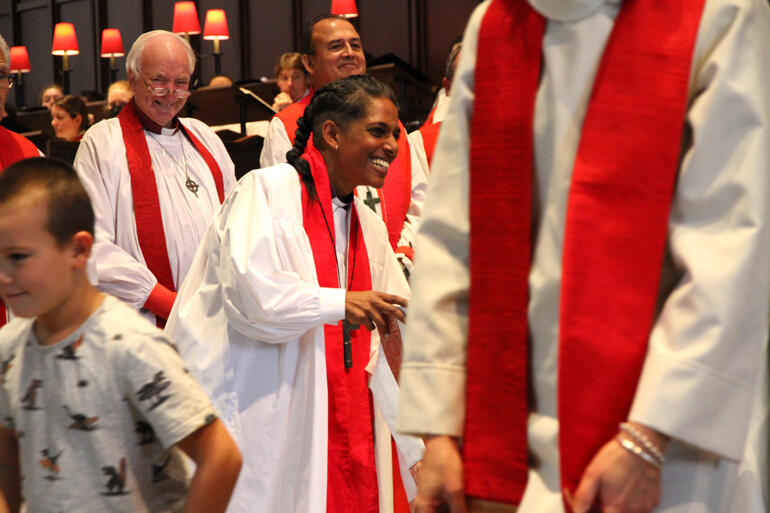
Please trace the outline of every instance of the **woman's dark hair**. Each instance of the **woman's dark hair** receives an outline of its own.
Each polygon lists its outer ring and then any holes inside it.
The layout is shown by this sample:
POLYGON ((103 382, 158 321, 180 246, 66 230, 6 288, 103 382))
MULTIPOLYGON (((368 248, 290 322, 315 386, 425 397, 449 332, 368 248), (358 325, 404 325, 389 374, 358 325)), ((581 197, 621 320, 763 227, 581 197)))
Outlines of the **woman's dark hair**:
POLYGON ((70 115, 73 119, 78 115, 81 115, 81 122, 80 127, 84 132, 88 127, 88 116, 86 104, 81 97, 73 95, 67 95, 52 104, 61 108, 70 115))
MULTIPOLYGON (((311 198, 314 194, 315 189, 309 165, 301 156, 304 152, 311 134, 317 133, 325 121, 330 120, 343 130, 350 122, 360 119, 365 115, 370 99, 382 97, 389 99, 398 109, 398 103, 394 93, 388 86, 369 75, 355 75, 327 84, 316 91, 311 101, 305 110, 303 115, 297 122, 297 127, 293 148, 286 154, 287 162, 297 170, 306 186, 311 198)), ((314 139, 314 144, 320 149, 320 139, 314 139)))

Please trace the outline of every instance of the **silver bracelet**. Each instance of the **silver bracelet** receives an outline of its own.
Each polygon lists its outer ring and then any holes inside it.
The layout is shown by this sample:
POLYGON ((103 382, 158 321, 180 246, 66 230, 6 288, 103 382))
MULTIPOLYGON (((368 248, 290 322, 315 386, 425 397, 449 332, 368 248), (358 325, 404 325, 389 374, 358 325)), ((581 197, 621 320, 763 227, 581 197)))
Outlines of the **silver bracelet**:
POLYGON ((657 460, 661 464, 665 463, 665 458, 661 450, 646 437, 643 433, 626 422, 621 422, 619 428, 633 438, 657 460))
POLYGON ((656 460, 651 454, 647 452, 640 446, 636 444, 630 439, 622 439, 616 435, 615 439, 623 448, 642 459, 659 470, 662 468, 661 463, 656 460))

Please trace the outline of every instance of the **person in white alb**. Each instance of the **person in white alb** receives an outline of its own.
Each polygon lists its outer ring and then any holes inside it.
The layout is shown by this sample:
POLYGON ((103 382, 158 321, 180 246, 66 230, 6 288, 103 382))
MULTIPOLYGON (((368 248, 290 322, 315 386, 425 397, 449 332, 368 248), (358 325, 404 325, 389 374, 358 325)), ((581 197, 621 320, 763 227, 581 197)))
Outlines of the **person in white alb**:
POLYGON ((189 95, 189 81, 195 65, 194 53, 186 41, 173 33, 158 30, 143 34, 135 41, 127 57, 128 78, 135 95, 118 117, 100 122, 87 131, 80 144, 74 165, 92 200, 97 217, 93 262, 99 288, 118 297, 154 321, 166 319, 202 236, 217 209, 235 183, 234 166, 221 141, 207 125, 195 119, 176 117, 189 95))
POLYGON ((770 6, 763 0, 602 1, 491 0, 479 5, 469 22, 448 112, 438 140, 428 200, 416 246, 420 256, 415 270, 401 378, 399 427, 402 432, 428 436, 417 511, 431 512, 446 499, 455 513, 493 502, 521 513, 587 512, 760 513, 768 512, 768 302, 770 298, 770 95, 770 6))
MULTIPOLYGON (((298 122, 316 89, 341 78, 366 73, 366 65, 362 41, 354 26, 342 16, 326 14, 318 17, 307 24, 303 32, 302 61, 310 77, 311 90, 306 96, 287 107, 274 116, 270 123, 260 159, 261 168, 286 162, 286 154, 292 147, 298 122)), ((411 271, 414 256, 413 243, 418 225, 427 186, 427 171, 416 154, 403 126, 401 126, 400 153, 391 167, 385 185, 380 189, 362 186, 355 193, 364 200, 367 206, 380 216, 387 226, 389 240, 407 277, 411 271)))
POLYGON ((390 441, 397 405, 397 379, 401 350, 399 322, 405 318, 398 305, 405 306, 410 290, 388 241, 385 227, 352 191, 361 183, 380 188, 399 149, 397 107, 391 89, 366 74, 336 81, 318 90, 299 122, 300 128, 289 162, 246 175, 225 202, 204 237, 164 332, 176 341, 183 360, 213 400, 244 454, 244 465, 229 512, 336 513, 389 513, 406 510, 417 491, 411 473, 421 458, 423 445, 419 438, 395 435, 395 445, 390 441))

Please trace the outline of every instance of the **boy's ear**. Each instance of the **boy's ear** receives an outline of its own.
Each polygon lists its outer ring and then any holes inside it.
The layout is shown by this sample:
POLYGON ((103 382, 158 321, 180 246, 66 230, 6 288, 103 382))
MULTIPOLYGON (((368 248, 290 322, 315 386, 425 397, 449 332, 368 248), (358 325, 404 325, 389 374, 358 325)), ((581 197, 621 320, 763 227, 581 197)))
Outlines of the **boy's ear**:
POLYGON ((77 269, 85 267, 90 256, 95 237, 90 233, 86 231, 80 231, 72 236, 71 243, 72 255, 75 267, 77 269))

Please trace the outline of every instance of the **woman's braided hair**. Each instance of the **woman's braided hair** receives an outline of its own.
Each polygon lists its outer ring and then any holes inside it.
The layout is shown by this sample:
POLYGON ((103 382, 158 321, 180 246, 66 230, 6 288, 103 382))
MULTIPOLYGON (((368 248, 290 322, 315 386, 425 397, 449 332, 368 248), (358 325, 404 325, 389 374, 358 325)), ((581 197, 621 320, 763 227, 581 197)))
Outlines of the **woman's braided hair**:
MULTIPOLYGON (((296 169, 307 188, 311 199, 315 194, 315 189, 309 163, 300 157, 304 152, 311 134, 318 133, 323 123, 328 120, 332 120, 340 129, 345 129, 350 122, 361 118, 365 115, 369 98, 383 97, 392 101, 398 109, 398 104, 394 93, 389 87, 370 75, 355 75, 328 84, 317 90, 302 116, 298 121, 293 148, 286 154, 287 162, 296 169)), ((313 140, 317 148, 321 149, 322 142, 320 137, 313 140)))

